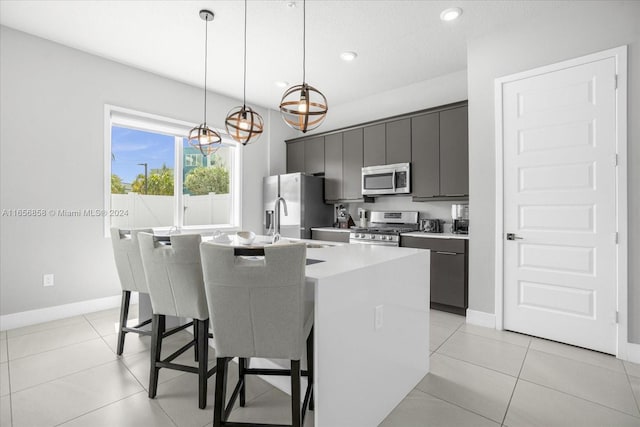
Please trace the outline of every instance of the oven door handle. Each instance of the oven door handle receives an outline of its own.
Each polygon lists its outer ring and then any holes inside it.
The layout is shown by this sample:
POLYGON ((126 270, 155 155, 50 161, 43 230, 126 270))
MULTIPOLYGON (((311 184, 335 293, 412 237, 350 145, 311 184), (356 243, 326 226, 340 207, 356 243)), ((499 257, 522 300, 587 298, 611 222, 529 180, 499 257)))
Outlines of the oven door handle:
POLYGON ((395 194, 396 188, 396 176, 397 172, 395 171, 393 171, 392 174, 392 189, 395 194))

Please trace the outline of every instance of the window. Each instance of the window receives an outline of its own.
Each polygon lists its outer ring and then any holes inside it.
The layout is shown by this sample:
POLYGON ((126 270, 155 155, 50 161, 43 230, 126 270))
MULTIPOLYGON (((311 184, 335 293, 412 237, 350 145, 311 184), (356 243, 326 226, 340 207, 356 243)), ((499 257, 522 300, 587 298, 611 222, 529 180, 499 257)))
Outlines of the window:
POLYGON ((223 136, 223 146, 214 154, 207 156, 188 144, 186 136, 192 124, 110 106, 106 106, 105 159, 106 173, 105 186, 105 211, 111 213, 105 217, 105 234, 112 225, 122 228, 171 227, 206 227, 239 228, 239 169, 241 152, 235 143, 223 136))

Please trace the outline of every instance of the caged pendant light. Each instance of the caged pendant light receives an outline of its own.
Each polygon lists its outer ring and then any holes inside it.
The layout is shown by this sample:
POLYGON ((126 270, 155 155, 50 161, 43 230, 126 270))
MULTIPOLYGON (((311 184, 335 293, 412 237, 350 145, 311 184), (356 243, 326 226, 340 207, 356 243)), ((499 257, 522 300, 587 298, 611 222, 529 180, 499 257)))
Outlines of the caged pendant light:
POLYGON ((306 1, 303 1, 303 81, 301 85, 293 86, 284 92, 280 105, 280 109, 283 119, 287 125, 304 133, 310 130, 317 128, 324 120, 328 110, 328 106, 326 98, 319 90, 311 86, 306 83, 306 1))
POLYGON ((206 122, 207 100, 207 88, 206 84, 207 76, 207 56, 208 22, 214 20, 214 13, 204 9, 199 11, 199 15, 205 22, 205 36, 204 87, 204 114, 203 123, 196 127, 190 130, 188 138, 189 144, 200 150, 203 155, 207 156, 216 152, 222 145, 222 140, 220 135, 213 129, 208 126, 206 122))
POLYGON ((244 1, 244 75, 243 79, 244 83, 243 92, 243 105, 233 108, 228 114, 225 121, 226 129, 229 135, 236 141, 244 145, 252 143, 258 140, 263 131, 263 119, 256 111, 246 105, 246 60, 247 18, 247 0, 244 1))

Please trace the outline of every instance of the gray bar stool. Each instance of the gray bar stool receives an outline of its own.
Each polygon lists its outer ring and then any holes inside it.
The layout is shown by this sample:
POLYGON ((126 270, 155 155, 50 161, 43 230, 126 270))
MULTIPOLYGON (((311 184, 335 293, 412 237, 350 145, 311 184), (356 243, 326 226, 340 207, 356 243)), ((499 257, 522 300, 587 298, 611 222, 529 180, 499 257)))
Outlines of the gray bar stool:
POLYGON ((209 316, 204 288, 199 246, 201 241, 200 235, 181 235, 171 236, 169 242, 163 241, 148 233, 140 233, 138 237, 141 256, 147 282, 153 313, 149 397, 154 398, 157 392, 159 369, 164 368, 199 374, 199 409, 205 409, 207 399, 207 379, 216 372, 216 368, 208 369, 209 316), (162 339, 191 325, 191 323, 175 328, 170 331, 165 331, 165 319, 166 315, 193 319, 194 331, 194 340, 184 346, 163 360, 161 358, 162 339), (195 358, 198 363, 198 368, 171 362, 193 346, 195 351, 195 358))
MULTIPOLYGON (((313 411, 312 389, 313 385, 313 304, 304 301, 306 247, 304 243, 274 245, 259 249, 236 248, 212 243, 201 243, 201 252, 206 294, 216 344, 217 368, 214 411, 214 427, 256 425, 227 421, 237 397, 240 396, 240 406, 245 406, 245 375, 290 375, 292 392, 291 402, 292 426, 301 427, 307 406, 313 411), (247 357, 290 359, 292 369, 253 369, 247 367, 247 357), (234 357, 239 357, 239 379, 225 408, 228 362, 234 357), (308 376, 308 384, 302 406, 300 405, 301 389, 300 376, 308 376), (307 346, 307 372, 300 371, 300 360, 303 354, 305 339, 307 346)), ((265 427, 270 424, 258 424, 265 427)))
POLYGON ((135 292, 147 294, 148 290, 141 259, 137 236, 141 232, 145 232, 152 233, 151 229, 127 230, 122 230, 115 227, 111 229, 111 238, 116 266, 122 290, 122 297, 120 311, 120 322, 118 332, 117 354, 122 355, 124 348, 125 334, 131 332, 143 335, 150 335, 152 331, 140 329, 151 322, 151 318, 146 320, 133 327, 127 327, 127 321, 130 302, 131 292, 135 292))

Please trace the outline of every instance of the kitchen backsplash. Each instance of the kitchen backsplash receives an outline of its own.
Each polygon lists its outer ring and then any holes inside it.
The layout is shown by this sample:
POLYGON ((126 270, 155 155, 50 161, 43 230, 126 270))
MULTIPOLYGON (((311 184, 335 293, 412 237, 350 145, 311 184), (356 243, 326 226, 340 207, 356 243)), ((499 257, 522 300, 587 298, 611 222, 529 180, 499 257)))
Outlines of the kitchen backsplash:
POLYGON ((420 218, 440 219, 445 222, 444 230, 449 231, 452 224, 451 211, 452 204, 457 203, 468 203, 468 201, 454 201, 413 202, 411 196, 403 196, 395 195, 393 196, 383 196, 377 197, 375 203, 345 203, 343 204, 348 210, 355 222, 357 223, 358 213, 358 208, 363 208, 369 211, 375 210, 378 211, 418 211, 420 218))

